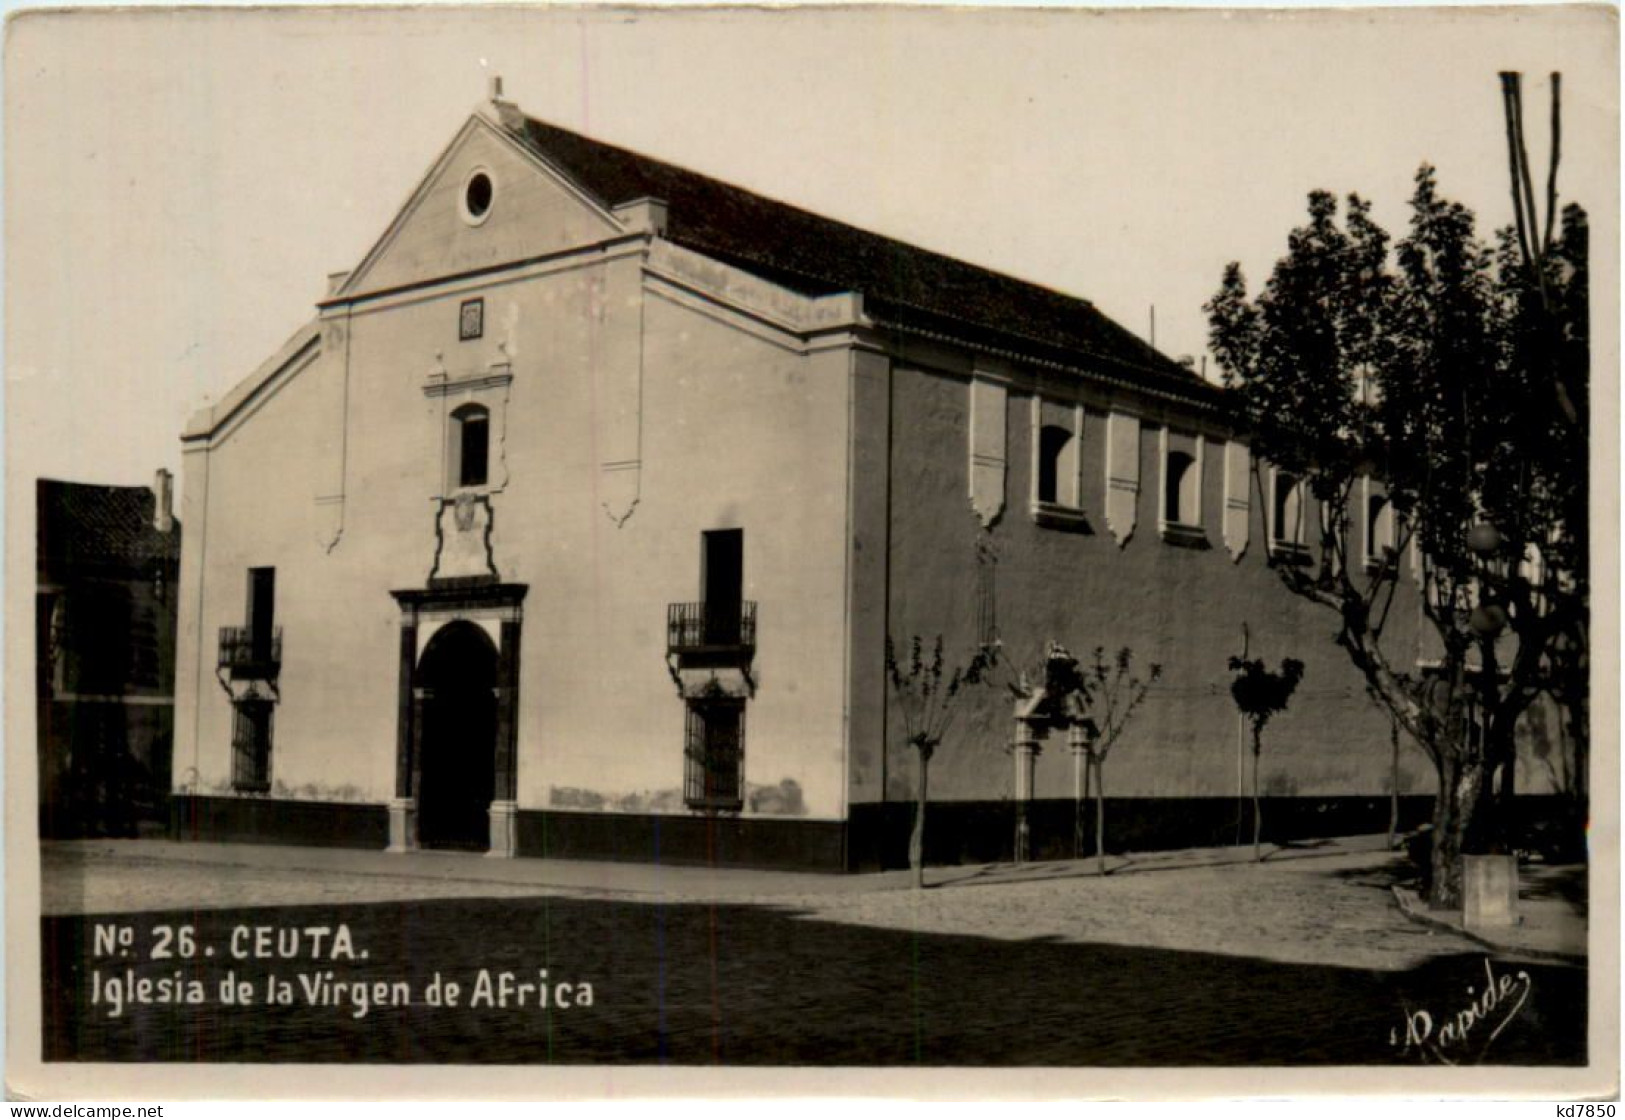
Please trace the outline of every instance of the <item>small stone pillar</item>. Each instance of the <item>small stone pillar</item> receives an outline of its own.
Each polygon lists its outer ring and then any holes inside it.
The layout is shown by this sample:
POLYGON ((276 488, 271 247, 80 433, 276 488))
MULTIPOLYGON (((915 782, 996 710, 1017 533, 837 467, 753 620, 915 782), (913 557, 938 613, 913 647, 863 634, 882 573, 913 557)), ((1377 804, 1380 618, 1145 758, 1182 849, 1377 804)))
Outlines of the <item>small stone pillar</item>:
POLYGON ((398 680, 396 766, 394 796, 388 804, 389 838, 387 852, 401 853, 415 849, 417 845, 416 822, 416 752, 420 744, 422 712, 417 690, 413 685, 417 649, 415 620, 404 622, 400 629, 398 680))
POLYGON ((489 806, 489 849, 486 856, 496 858, 511 858, 515 856, 517 847, 516 822, 517 804, 512 800, 494 800, 489 806))
POLYGON ((416 803, 411 797, 396 797, 388 803, 389 838, 388 853, 402 853, 416 849, 416 803))
POLYGON ((1081 801, 1084 791, 1083 786, 1085 762, 1088 755, 1088 745, 1083 726, 1079 723, 1073 721, 1068 728, 1068 748, 1073 760, 1074 792, 1074 801, 1081 801))
POLYGON ((1029 720, 1018 717, 1016 721, 1016 737, 1012 747, 1015 761, 1015 799, 1016 823, 1014 860, 1018 863, 1026 862, 1030 857, 1030 827, 1027 815, 1027 805, 1032 797, 1035 763, 1039 748, 1029 720))
POLYGON ((1084 781, 1088 760, 1089 746, 1083 725, 1075 721, 1068 726, 1068 747, 1073 763, 1074 793, 1074 858, 1082 858, 1084 825, 1082 807, 1084 792, 1084 781))
POLYGON ((1467 855, 1462 857, 1463 924, 1466 929, 1503 928, 1518 924, 1519 919, 1517 914, 1518 884, 1516 857, 1512 855, 1467 855))

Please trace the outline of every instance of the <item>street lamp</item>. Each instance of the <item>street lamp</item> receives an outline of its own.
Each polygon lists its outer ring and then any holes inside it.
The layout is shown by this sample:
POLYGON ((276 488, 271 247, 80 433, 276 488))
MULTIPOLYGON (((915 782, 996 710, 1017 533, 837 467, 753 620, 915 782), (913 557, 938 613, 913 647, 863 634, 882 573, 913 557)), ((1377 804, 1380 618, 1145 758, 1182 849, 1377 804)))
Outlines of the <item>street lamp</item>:
POLYGON ((1487 559, 1495 554, 1500 548, 1502 541, 1501 533, 1495 525, 1489 522, 1479 522, 1472 527, 1468 534, 1467 545, 1479 557, 1487 559))
MULTIPOLYGON (((1488 854, 1471 853, 1462 855, 1464 924, 1469 929, 1492 925, 1505 925, 1516 921, 1518 894, 1516 858, 1504 847, 1512 820, 1502 819, 1490 822, 1497 839, 1488 854)), ((1492 599, 1478 602, 1469 615, 1468 625, 1480 641, 1481 657, 1480 670, 1485 705, 1478 735, 1489 736, 1490 705, 1497 693, 1496 641, 1510 621, 1506 606, 1492 599)), ((1504 589, 1506 573, 1495 571, 1493 565, 1503 546, 1503 535, 1494 524, 1481 520, 1468 531, 1466 545, 1480 559, 1480 592, 1492 578, 1504 589)), ((1499 799, 1512 813, 1516 760, 1514 755, 1494 762, 1485 780, 1493 784, 1499 770, 1499 799)))
POLYGON ((1505 608, 1498 603, 1491 602, 1482 604, 1473 609, 1469 617, 1469 627, 1481 638, 1494 639, 1502 632, 1508 623, 1509 617, 1505 608))

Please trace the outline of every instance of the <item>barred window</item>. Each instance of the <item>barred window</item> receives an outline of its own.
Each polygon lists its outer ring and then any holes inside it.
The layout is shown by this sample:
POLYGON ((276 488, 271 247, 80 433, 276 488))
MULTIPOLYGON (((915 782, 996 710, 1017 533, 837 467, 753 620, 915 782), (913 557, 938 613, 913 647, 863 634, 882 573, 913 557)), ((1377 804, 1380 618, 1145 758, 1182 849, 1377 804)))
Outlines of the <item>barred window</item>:
POLYGON ((270 788, 270 768, 274 703, 267 699, 252 697, 237 701, 235 705, 233 744, 233 789, 243 792, 267 792, 270 788))
POLYGON ((730 699, 709 699, 690 702, 687 711, 685 759, 685 800, 690 808, 711 811, 739 811, 743 800, 744 701, 730 699))

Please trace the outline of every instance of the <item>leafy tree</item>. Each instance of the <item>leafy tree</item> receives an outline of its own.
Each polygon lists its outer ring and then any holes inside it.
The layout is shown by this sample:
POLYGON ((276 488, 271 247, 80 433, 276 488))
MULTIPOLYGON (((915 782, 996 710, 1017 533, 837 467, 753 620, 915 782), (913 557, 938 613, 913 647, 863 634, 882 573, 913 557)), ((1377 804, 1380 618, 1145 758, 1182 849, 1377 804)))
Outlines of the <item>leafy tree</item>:
POLYGON ((1341 226, 1332 194, 1311 193, 1308 223, 1291 233, 1287 251, 1256 298, 1250 298, 1238 264, 1229 265, 1207 309, 1211 342, 1232 397, 1237 425, 1250 435, 1256 455, 1305 480, 1320 505, 1318 565, 1288 557, 1275 565, 1289 590, 1336 613, 1338 639, 1376 697, 1427 753, 1437 772, 1431 901, 1440 907, 1459 904, 1461 853, 1503 847, 1513 779, 1515 721, 1542 690, 1584 694, 1586 448, 1562 402, 1584 394, 1587 363, 1586 216, 1571 205, 1534 275, 1508 232, 1493 252, 1476 238, 1472 212, 1440 196, 1431 166, 1416 174, 1409 231, 1389 255, 1389 236, 1371 220, 1367 202, 1350 195, 1341 226), (1421 611, 1441 650, 1436 669, 1417 671, 1412 650, 1387 651, 1380 642, 1398 588, 1398 557, 1412 546, 1420 562, 1421 611), (1396 549, 1369 566, 1351 548, 1350 500, 1358 481, 1379 478, 1397 515, 1396 549), (1559 371, 1568 393, 1552 391, 1559 371))
POLYGON ((1303 678, 1305 666, 1301 661, 1291 658, 1283 659, 1279 672, 1269 672, 1263 659, 1248 659, 1245 638, 1242 656, 1229 658, 1229 668, 1235 675, 1231 685, 1231 695, 1238 709, 1250 724, 1252 733, 1253 772, 1252 791, 1253 815, 1253 847, 1255 860, 1261 860, 1261 830, 1260 767, 1263 731, 1273 716, 1285 711, 1297 686, 1303 678))
POLYGON ((924 886, 924 835, 930 760, 945 737, 954 719, 957 699, 970 687, 985 683, 998 660, 999 644, 982 644, 965 664, 948 669, 945 665, 943 638, 939 634, 928 658, 919 635, 910 640, 906 656, 900 656, 889 634, 885 646, 885 667, 890 691, 903 720, 905 741, 916 750, 916 807, 909 852, 915 888, 924 886))

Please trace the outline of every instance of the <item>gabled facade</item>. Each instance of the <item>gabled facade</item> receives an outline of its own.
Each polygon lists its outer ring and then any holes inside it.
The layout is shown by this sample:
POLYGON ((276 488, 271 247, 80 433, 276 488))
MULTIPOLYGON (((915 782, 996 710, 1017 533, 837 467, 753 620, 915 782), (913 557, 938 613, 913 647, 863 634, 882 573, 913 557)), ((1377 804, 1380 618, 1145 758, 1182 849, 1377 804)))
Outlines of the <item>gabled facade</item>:
MULTIPOLYGON (((950 652, 996 637, 1018 658, 1054 638, 1080 651, 1128 646, 1166 671, 1107 773, 1129 845, 1214 841, 1235 828, 1240 755, 1224 664, 1249 624, 1256 652, 1305 659, 1312 702, 1274 724, 1264 780, 1283 830, 1385 827, 1390 789, 1427 794, 1419 758, 1394 766, 1387 728, 1317 614, 1282 592, 1270 564, 1306 558, 1311 499, 1229 436, 1214 389, 1078 300, 881 237, 529 118, 497 95, 468 118, 383 235, 280 352, 186 430, 176 766, 180 827, 189 835, 544 855, 862 867, 901 859, 914 763, 885 692, 884 639, 943 633, 950 652)), ((1071 854, 1074 761, 1059 741, 1012 754, 1009 695, 978 692, 933 767, 933 859, 993 858, 1009 851, 1012 798, 1031 799, 1032 854, 1071 854)), ((1398 610, 1389 640, 1416 643, 1414 615, 1398 610)), ((1379 510, 1369 530, 1373 558, 1392 537, 1379 510)))

